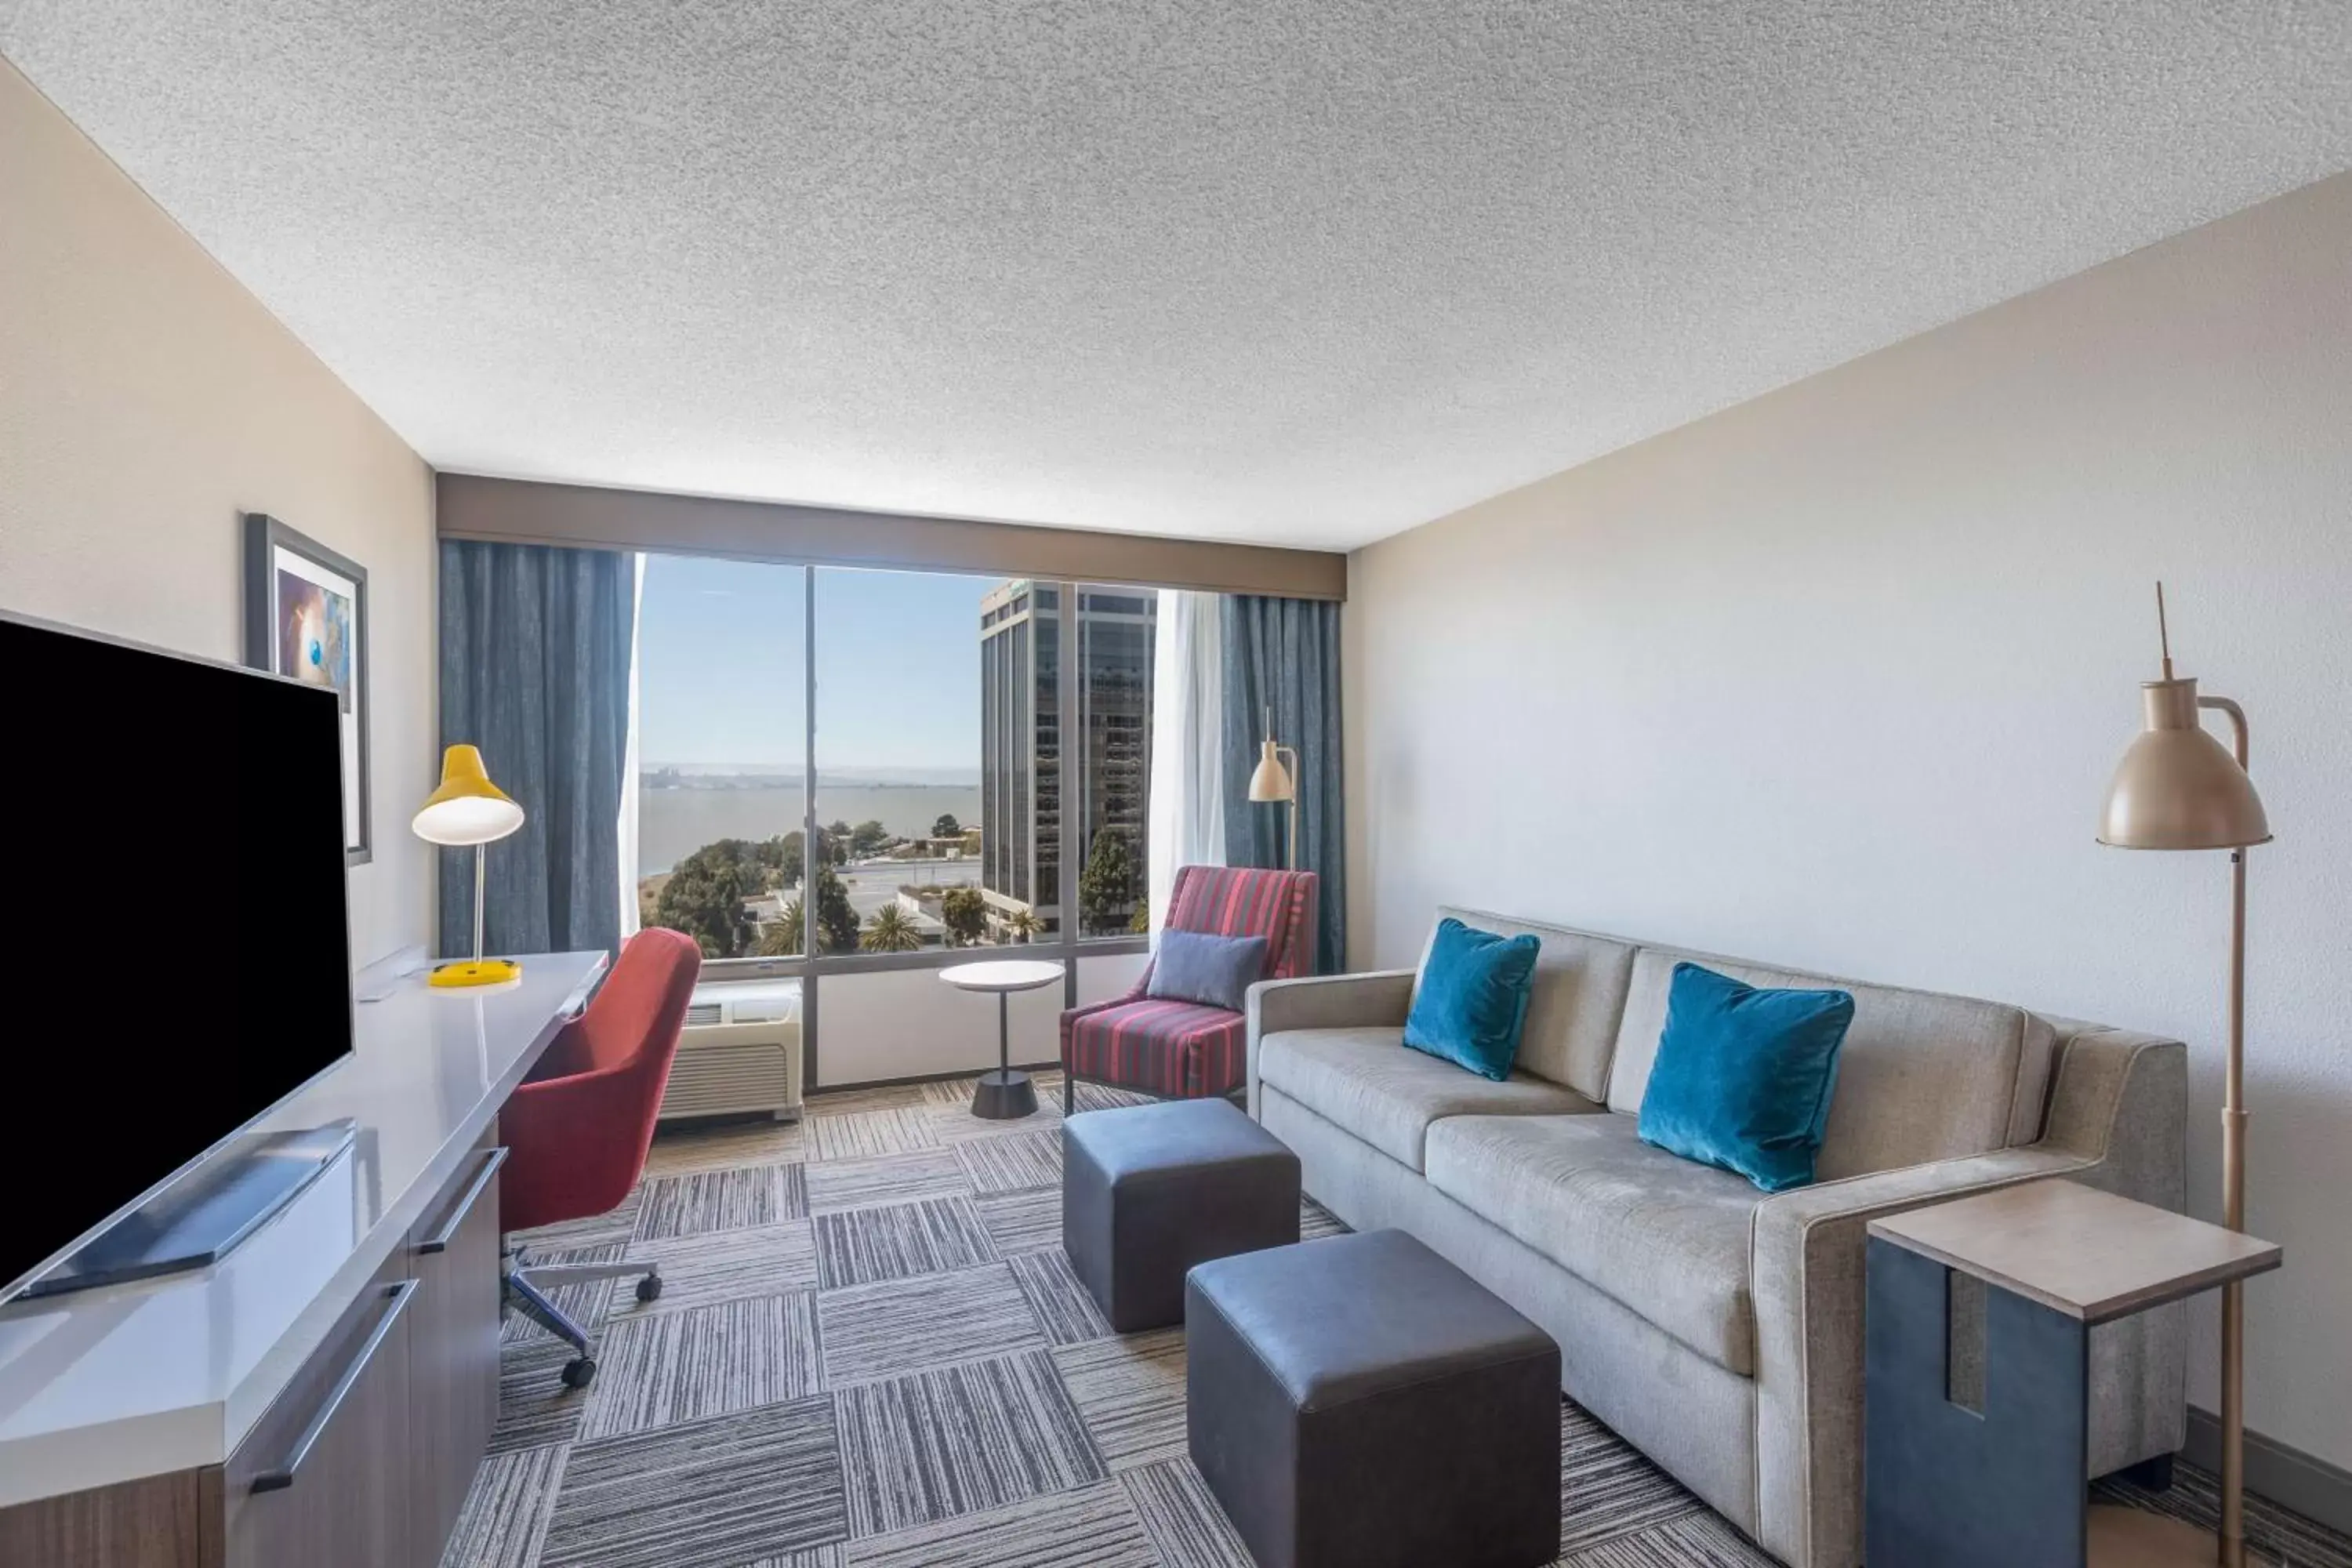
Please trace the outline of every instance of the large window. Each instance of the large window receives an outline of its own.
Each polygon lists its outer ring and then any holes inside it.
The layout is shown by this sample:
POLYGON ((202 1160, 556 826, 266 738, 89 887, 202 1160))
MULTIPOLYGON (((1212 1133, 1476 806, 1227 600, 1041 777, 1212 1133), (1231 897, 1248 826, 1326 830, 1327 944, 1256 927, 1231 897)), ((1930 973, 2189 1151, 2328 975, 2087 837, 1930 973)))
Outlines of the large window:
POLYGON ((819 952, 887 953, 980 945, 995 939, 982 888, 991 833, 983 806, 982 645, 976 627, 993 579, 932 574, 821 569, 815 573, 817 814, 836 864, 839 887, 820 889, 819 952))
POLYGON ((796 955, 804 817, 806 582, 803 568, 655 554, 645 559, 637 646, 639 771, 636 871, 640 918, 693 934, 709 959, 796 955))
POLYGON ((1147 905, 1148 795, 1157 594, 1149 590, 921 573, 791 567, 690 558, 646 557, 639 631, 639 905, 645 921, 688 931, 723 977, 727 960, 787 966, 812 984, 836 975, 840 1030, 808 1007, 826 1036, 824 1082, 848 1082, 914 1070, 925 1058, 919 1038, 887 1039, 864 1018, 887 991, 874 971, 950 962, 962 949, 1026 946, 1044 957, 1129 951, 1140 940, 1147 905))

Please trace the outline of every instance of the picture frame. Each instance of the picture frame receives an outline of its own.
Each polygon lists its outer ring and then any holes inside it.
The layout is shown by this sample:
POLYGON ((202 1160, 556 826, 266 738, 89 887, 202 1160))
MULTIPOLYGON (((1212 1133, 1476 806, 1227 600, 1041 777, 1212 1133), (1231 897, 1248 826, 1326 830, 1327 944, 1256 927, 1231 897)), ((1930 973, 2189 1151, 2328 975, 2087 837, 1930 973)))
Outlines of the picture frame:
POLYGON ((245 513, 245 661, 248 666, 334 689, 342 700, 343 801, 346 866, 362 865, 372 860, 369 720, 373 701, 367 650, 370 626, 367 569, 268 513, 245 513))

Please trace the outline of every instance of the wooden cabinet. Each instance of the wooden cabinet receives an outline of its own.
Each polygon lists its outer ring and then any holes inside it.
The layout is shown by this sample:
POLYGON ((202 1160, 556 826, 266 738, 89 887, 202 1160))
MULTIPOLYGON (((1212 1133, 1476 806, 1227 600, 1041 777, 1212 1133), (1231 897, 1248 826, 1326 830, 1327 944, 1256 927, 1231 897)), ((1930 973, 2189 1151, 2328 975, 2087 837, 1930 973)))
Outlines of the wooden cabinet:
POLYGON ((0 1568, 434 1568, 457 1520, 498 1414, 500 1293, 498 1170, 505 1156, 492 1131, 458 1167, 353 1303, 221 1466, 175 1472, 0 1510, 0 1568))
POLYGON ((411 1319, 416 1289, 404 1248, 388 1260, 371 1286, 231 1455, 222 1470, 224 1568, 291 1568, 295 1564, 348 1563, 356 1568, 406 1568, 415 1560, 409 1509, 410 1431, 408 1383, 411 1319))
POLYGON ((493 1132, 459 1170, 442 1203, 428 1213, 411 1237, 409 1270, 416 1284, 410 1331, 411 1515, 420 1568, 432 1568, 460 1512, 498 1416, 501 1294, 498 1173, 508 1152, 495 1144, 493 1132))

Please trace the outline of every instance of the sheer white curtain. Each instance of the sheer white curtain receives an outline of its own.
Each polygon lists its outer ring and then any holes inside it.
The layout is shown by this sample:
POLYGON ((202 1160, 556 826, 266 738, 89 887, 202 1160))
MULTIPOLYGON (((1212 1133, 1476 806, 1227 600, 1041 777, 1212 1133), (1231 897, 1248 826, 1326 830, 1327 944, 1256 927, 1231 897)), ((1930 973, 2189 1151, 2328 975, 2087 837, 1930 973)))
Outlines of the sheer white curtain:
POLYGON ((1155 939, 1163 922, 1177 868, 1189 864, 1223 864, 1225 859, 1223 732, 1223 660, 1220 595, 1164 589, 1160 592, 1156 623, 1153 728, 1149 802, 1149 889, 1150 930, 1155 939))
POLYGON ((638 641, 646 557, 639 552, 631 558, 630 660, 627 682, 627 715, 617 833, 619 869, 620 931, 624 942, 640 929, 638 875, 639 775, 640 772, 639 731, 640 721, 638 641))

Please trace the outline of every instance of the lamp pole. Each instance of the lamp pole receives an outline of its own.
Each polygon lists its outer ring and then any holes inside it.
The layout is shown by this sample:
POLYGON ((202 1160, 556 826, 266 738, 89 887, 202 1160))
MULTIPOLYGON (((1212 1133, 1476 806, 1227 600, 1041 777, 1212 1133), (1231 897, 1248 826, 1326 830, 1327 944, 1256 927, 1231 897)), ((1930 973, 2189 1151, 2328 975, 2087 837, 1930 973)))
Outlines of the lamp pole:
MULTIPOLYGON (((2244 1006, 2247 914, 2247 848, 2231 849, 2231 925, 2228 998, 2228 1037, 2222 1114, 2223 1218, 2227 1229, 2244 1231, 2245 1131, 2250 1117, 2243 1105, 2244 1006)), ((2221 1483, 2220 1559, 2223 1568, 2243 1568, 2243 1409, 2244 1281, 2233 1280, 2223 1286, 2221 1301, 2221 1483)), ((2249 769, 2250 739, 2248 719, 2238 702, 2223 697, 2200 697, 2199 708, 2223 712, 2231 726, 2233 755, 2242 772, 2249 769)))

